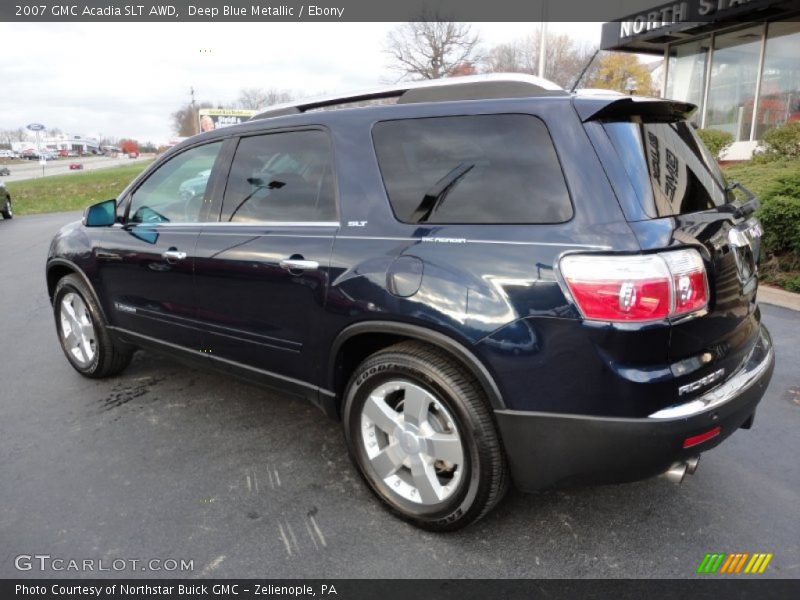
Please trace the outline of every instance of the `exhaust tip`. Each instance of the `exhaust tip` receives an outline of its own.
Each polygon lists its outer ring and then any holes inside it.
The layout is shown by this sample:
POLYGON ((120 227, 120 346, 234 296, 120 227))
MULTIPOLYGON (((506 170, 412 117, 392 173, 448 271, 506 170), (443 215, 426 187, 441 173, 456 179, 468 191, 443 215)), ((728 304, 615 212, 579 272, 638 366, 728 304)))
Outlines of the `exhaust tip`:
POLYGON ((687 474, 692 475, 695 473, 698 467, 700 457, 699 455, 694 457, 689 458, 686 462, 687 470, 687 474))
POLYGON ((681 462, 675 463, 667 470, 662 475, 669 481, 676 484, 680 484, 683 480, 688 470, 688 466, 686 462, 681 462))

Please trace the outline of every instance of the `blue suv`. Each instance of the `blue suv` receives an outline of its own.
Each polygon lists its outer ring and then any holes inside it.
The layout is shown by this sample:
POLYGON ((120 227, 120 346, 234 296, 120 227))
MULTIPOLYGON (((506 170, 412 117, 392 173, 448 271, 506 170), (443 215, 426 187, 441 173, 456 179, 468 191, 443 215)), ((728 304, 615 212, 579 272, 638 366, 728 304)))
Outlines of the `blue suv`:
POLYGON ((752 215, 758 200, 736 195, 688 121, 695 106, 669 100, 566 91, 535 77, 507 75, 456 78, 270 107, 249 122, 192 137, 162 155, 115 199, 89 206, 82 221, 64 227, 52 241, 45 271, 62 350, 73 367, 86 377, 108 377, 124 369, 136 349, 151 350, 304 397, 341 422, 353 462, 373 492, 399 516, 430 530, 455 530, 477 520, 499 502, 511 481, 524 491, 579 482, 625 482, 665 473, 676 481, 696 469, 697 458, 740 428, 749 428, 774 369, 773 349, 756 301, 760 225, 752 215))

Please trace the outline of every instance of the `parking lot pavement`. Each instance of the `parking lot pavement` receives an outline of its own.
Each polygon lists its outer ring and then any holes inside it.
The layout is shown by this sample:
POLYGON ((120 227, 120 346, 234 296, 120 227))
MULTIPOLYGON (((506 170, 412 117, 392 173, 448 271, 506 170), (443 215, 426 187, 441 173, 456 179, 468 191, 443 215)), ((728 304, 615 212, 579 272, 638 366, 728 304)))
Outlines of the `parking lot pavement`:
POLYGON ((44 284, 44 262, 50 237, 60 225, 79 216, 75 213, 24 217, 0 222, 0 341, 0 577, 62 576, 76 573, 16 571, 13 560, 20 554, 44 554, 67 559, 193 559, 193 572, 120 572, 133 576, 300 577, 691 577, 706 552, 771 552, 775 555, 763 577, 800 577, 800 368, 800 313, 763 306, 764 320, 773 333, 778 358, 774 378, 751 430, 739 432, 720 447, 703 456, 697 473, 679 487, 660 478, 626 485, 557 490, 528 496, 513 492, 484 520, 462 532, 443 536, 422 532, 390 516, 371 495, 349 463, 339 427, 308 404, 140 352, 122 376, 100 382, 81 378, 68 365, 58 346, 44 284))

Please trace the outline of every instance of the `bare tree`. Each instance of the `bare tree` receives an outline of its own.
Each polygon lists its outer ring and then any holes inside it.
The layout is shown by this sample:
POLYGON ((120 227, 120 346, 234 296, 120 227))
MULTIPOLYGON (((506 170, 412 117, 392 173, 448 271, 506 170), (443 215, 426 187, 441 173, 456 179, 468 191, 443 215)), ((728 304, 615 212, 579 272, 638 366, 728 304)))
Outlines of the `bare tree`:
POLYGON ((479 36, 472 32, 470 24, 439 20, 437 15, 424 12, 420 21, 404 23, 392 30, 387 36, 385 51, 392 59, 391 69, 401 74, 399 79, 435 79, 452 75, 463 69, 465 64, 474 63, 481 58, 478 54, 479 36))
POLYGON ((202 108, 213 108, 213 104, 206 102, 202 102, 195 104, 189 102, 176 111, 171 114, 172 127, 177 136, 188 137, 193 135, 197 132, 198 114, 198 110, 202 108))
POLYGON ((256 109, 285 102, 292 100, 292 95, 289 91, 270 88, 265 90, 260 88, 245 88, 240 91, 236 104, 239 108, 248 109, 256 109))
MULTIPOLYGON (((570 87, 594 52, 594 48, 576 43, 566 34, 549 34, 546 39, 545 62, 545 70, 544 77, 564 87, 570 87)), ((496 46, 491 49, 484 63, 484 69, 488 72, 514 72, 532 74, 538 74, 540 32, 535 33, 517 40, 496 46)), ((593 73, 593 68, 585 75, 584 80, 589 79, 593 73)))

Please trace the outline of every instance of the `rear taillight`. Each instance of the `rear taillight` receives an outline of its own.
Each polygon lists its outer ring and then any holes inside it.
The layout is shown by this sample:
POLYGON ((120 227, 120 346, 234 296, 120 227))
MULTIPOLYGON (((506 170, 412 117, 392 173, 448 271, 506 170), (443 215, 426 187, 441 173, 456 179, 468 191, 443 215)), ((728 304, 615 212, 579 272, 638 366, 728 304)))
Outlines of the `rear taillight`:
POLYGON ((560 270, 578 307, 585 318, 595 320, 629 322, 652 321, 691 313, 705 308, 708 302, 708 285, 706 272, 700 254, 694 249, 679 250, 647 255, 610 256, 573 254, 563 257, 560 262, 560 270))

